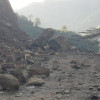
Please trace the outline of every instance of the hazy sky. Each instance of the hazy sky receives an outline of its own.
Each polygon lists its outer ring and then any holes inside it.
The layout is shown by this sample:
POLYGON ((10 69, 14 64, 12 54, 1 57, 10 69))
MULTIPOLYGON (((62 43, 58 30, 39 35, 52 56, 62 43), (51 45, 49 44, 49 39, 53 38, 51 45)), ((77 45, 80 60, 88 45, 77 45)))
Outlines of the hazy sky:
MULTIPOLYGON (((9 0, 14 10, 20 9, 28 5, 33 2, 41 2, 48 1, 46 2, 51 1, 65 1, 63 0, 9 0)), ((69 2, 74 1, 72 2, 76 1, 74 2, 80 1, 82 0, 65 0, 69 2)), ((90 1, 91 1, 92 0, 90 0, 90 1)))
POLYGON ((9 0, 14 10, 22 8, 28 5, 33 2, 43 2, 45 0, 9 0))

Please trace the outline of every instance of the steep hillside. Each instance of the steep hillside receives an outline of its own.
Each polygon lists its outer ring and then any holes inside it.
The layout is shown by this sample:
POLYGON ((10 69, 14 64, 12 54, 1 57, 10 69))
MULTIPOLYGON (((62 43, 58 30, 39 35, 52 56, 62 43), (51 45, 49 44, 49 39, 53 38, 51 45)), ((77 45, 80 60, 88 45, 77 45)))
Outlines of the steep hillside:
POLYGON ((17 18, 12 9, 10 4, 8 0, 0 0, 0 27, 1 25, 10 26, 17 26, 17 18))
POLYGON ((17 18, 14 12, 13 11, 13 10, 8 0, 0 0, 0 44, 12 46, 16 47, 16 48, 25 46, 30 43, 27 41, 31 38, 24 32, 23 32, 19 29, 18 28, 17 22, 17 18))

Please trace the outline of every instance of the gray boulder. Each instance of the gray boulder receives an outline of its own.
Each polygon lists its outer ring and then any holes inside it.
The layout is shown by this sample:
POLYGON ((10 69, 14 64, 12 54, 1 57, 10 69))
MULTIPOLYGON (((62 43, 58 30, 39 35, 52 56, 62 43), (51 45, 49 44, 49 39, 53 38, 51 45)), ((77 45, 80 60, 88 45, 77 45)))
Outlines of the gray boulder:
POLYGON ((60 51, 58 50, 63 51, 68 51, 70 48, 69 42, 68 41, 65 37, 61 36, 57 36, 55 37, 54 37, 48 41, 48 46, 49 44, 50 49, 52 49, 56 51, 60 51))
POLYGON ((49 28, 47 29, 46 29, 41 33, 40 34, 35 40, 33 44, 33 46, 40 47, 41 47, 45 46, 49 39, 53 36, 55 31, 53 29, 49 28))
POLYGON ((30 85, 41 86, 46 82, 42 79, 37 77, 32 77, 30 78, 29 78, 27 82, 29 86, 30 85))
POLYGON ((20 83, 25 83, 26 81, 26 80, 21 70, 19 69, 14 69, 16 70, 12 70, 10 73, 18 79, 20 83))
POLYGON ((10 74, 0 74, 0 84, 3 88, 5 90, 18 90, 19 88, 19 82, 17 78, 10 74))
POLYGON ((33 64, 29 69, 28 71, 29 73, 30 78, 31 76, 35 76, 38 75, 48 77, 50 74, 50 70, 47 68, 40 66, 42 65, 37 64, 33 64))

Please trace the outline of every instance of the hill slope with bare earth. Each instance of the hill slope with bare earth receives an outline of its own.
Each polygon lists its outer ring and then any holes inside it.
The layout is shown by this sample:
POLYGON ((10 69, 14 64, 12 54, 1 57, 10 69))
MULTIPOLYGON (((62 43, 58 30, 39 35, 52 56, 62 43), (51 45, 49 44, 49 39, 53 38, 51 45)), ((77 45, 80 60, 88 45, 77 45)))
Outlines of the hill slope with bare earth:
POLYGON ((13 9, 12 9, 10 4, 8 0, 0 0, 0 43, 4 45, 4 44, 6 45, 15 46, 13 47, 17 47, 21 46, 20 47, 24 46, 28 44, 28 40, 30 39, 28 35, 24 32, 22 32, 22 31, 18 29, 17 20, 17 18, 14 12, 13 13, 13 9))

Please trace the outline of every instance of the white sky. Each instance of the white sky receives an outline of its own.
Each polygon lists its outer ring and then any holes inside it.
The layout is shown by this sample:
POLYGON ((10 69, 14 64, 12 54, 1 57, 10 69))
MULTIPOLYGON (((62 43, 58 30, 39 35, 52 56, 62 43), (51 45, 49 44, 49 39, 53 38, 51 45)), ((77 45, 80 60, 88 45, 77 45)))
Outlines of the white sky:
POLYGON ((28 5, 33 2, 43 2, 45 0, 9 0, 14 10, 23 8, 24 7, 28 5))

